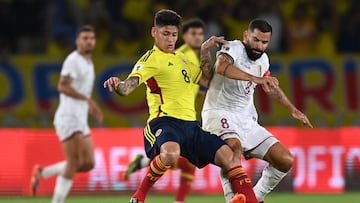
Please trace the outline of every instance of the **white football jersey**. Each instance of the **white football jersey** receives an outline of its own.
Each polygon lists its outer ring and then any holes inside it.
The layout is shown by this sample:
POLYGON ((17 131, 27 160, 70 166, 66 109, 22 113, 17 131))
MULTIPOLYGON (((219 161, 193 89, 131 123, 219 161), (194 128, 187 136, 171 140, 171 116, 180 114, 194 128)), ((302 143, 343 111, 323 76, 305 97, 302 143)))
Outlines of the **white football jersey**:
MULTIPOLYGON (((61 76, 70 76, 73 80, 71 86, 79 93, 89 98, 90 98, 94 84, 95 76, 94 66, 91 60, 86 59, 76 51, 74 51, 68 55, 63 64, 61 72, 61 76)), ((54 124, 63 125, 69 124, 74 122, 83 124, 87 124, 89 107, 87 102, 83 100, 76 99, 60 92, 60 100, 59 105, 55 114, 54 124)))
MULTIPOLYGON (((249 118, 257 120, 257 113, 254 105, 253 96, 256 85, 254 82, 237 80, 227 78, 219 74, 215 73, 207 92, 202 112, 210 110, 225 110, 234 113, 239 114, 240 117, 245 118, 249 118)), ((267 55, 265 52, 258 60, 252 61, 247 55, 244 44, 238 40, 234 40, 223 46, 221 48, 217 53, 217 55, 224 53, 231 57, 234 65, 243 71, 255 76, 262 77, 266 74, 269 75, 269 60, 267 55)))

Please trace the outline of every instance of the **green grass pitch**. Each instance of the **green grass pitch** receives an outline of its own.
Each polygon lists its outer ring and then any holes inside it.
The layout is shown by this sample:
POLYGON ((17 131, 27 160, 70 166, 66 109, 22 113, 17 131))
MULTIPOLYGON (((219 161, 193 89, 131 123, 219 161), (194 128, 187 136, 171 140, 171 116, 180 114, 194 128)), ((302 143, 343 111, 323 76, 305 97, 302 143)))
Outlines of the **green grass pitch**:
MULTIPOLYGON (((285 193, 275 192, 266 197, 266 203, 355 203, 360 202, 360 192, 349 192, 342 194, 303 194, 285 193)), ((82 196, 70 196, 66 201, 66 203, 125 203, 129 202, 130 195, 104 195, 82 196)), ((8 197, 0 196, 0 203, 49 203, 51 198, 49 197, 8 197)), ((187 199, 186 203, 225 203, 223 196, 219 195, 197 195, 191 194, 187 199)), ((148 196, 146 203, 172 203, 174 200, 174 195, 152 195, 154 194, 148 196)))

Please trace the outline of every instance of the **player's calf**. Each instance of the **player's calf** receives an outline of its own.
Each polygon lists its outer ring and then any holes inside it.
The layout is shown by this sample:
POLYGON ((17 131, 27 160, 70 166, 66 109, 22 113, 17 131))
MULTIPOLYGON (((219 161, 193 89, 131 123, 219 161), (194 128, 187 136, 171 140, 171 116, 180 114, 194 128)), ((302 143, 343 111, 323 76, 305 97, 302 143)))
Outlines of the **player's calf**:
POLYGON ((31 192, 33 196, 36 196, 37 190, 39 186, 41 177, 41 173, 42 169, 40 166, 41 165, 35 164, 33 168, 30 182, 30 186, 31 192))

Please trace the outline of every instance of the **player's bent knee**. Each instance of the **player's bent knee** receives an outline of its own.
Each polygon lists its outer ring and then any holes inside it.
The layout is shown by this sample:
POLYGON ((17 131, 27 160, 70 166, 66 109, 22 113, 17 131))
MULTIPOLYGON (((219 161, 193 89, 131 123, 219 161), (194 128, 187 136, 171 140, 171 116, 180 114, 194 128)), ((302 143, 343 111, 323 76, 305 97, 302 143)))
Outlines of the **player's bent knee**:
POLYGON ((94 160, 90 159, 86 160, 85 160, 80 163, 78 168, 78 172, 87 172, 91 170, 95 167, 95 163, 94 160))
POLYGON ((294 160, 294 157, 290 154, 283 156, 280 163, 278 164, 279 166, 278 170, 282 171, 283 172, 287 172, 292 168, 294 160))
POLYGON ((294 160, 294 157, 290 154, 284 158, 287 160, 283 162, 287 163, 286 164, 285 169, 288 171, 292 168, 294 160))
POLYGON ((167 166, 174 166, 178 159, 179 159, 180 155, 180 153, 175 151, 176 152, 172 152, 167 151, 160 153, 161 161, 167 166))
POLYGON ((240 160, 237 156, 237 158, 234 158, 234 154, 228 145, 224 145, 216 152, 215 159, 215 164, 219 166, 225 170, 228 170, 232 168, 241 164, 240 160))
POLYGON ((78 167, 78 164, 76 160, 67 160, 67 161, 66 165, 65 170, 64 170, 62 175, 67 178, 70 179, 72 179, 74 175, 77 171, 78 167))
POLYGON ((241 157, 242 151, 242 146, 240 142, 237 138, 229 138, 231 139, 227 139, 226 141, 229 146, 233 152, 234 159, 239 159, 237 158, 241 157))
POLYGON ((78 160, 76 159, 69 159, 71 160, 67 160, 66 165, 66 169, 69 170, 73 170, 77 171, 76 170, 79 166, 78 160))
POLYGON ((230 138, 226 140, 226 142, 234 152, 237 151, 241 153, 242 149, 242 147, 240 141, 236 138, 230 138))
POLYGON ((92 170, 95 166, 95 164, 94 160, 91 160, 85 163, 85 169, 88 171, 92 170))

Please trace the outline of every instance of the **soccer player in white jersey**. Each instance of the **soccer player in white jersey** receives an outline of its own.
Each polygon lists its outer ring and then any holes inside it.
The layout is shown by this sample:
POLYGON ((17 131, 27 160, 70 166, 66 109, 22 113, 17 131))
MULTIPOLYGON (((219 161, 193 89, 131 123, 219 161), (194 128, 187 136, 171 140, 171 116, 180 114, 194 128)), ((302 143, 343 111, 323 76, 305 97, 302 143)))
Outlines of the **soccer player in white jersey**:
POLYGON ((88 123, 88 114, 93 115, 98 122, 102 122, 103 118, 103 114, 95 101, 91 99, 91 94, 93 89, 95 76, 94 67, 93 63, 91 59, 93 50, 96 42, 94 27, 86 25, 78 30, 76 41, 76 50, 68 55, 63 64, 58 85, 58 90, 60 93, 60 102, 55 114, 54 124, 58 137, 61 142, 65 157, 65 160, 46 167, 40 167, 40 165, 34 165, 31 183, 33 194, 35 195, 41 178, 46 178, 57 175, 57 178, 52 200, 52 203, 62 203, 70 191, 72 184, 72 179, 76 172, 86 172, 90 170, 94 167, 94 159, 93 144, 90 135, 90 129, 88 123))
MULTIPOLYGON (((269 44, 272 32, 272 28, 266 21, 259 19, 251 21, 248 28, 243 35, 243 41, 235 40, 223 45, 217 53, 217 57, 215 65, 215 73, 209 87, 205 100, 202 112, 203 126, 204 129, 218 135, 230 145, 234 152, 240 156, 242 152, 248 158, 253 157, 266 160, 269 164, 263 171, 260 179, 254 187, 255 194, 259 202, 263 202, 266 195, 276 187, 276 186, 292 167, 293 161, 293 157, 289 150, 283 145, 268 131, 257 122, 258 116, 254 105, 253 98, 254 90, 257 84, 257 77, 270 77, 268 54, 264 53, 269 44), (248 73, 247 80, 239 80, 239 70, 248 73)), ((308 127, 312 127, 312 125, 306 116, 293 105, 278 85, 274 85, 269 88, 263 87, 269 96, 275 99, 281 104, 286 107, 294 118, 299 120, 308 127)), ((201 67, 206 69, 211 63, 211 59, 209 49, 211 38, 202 45, 201 67), (208 49, 204 49, 207 45, 208 49)), ((228 202, 233 196, 229 183, 223 173, 220 173, 226 201, 228 202)))

